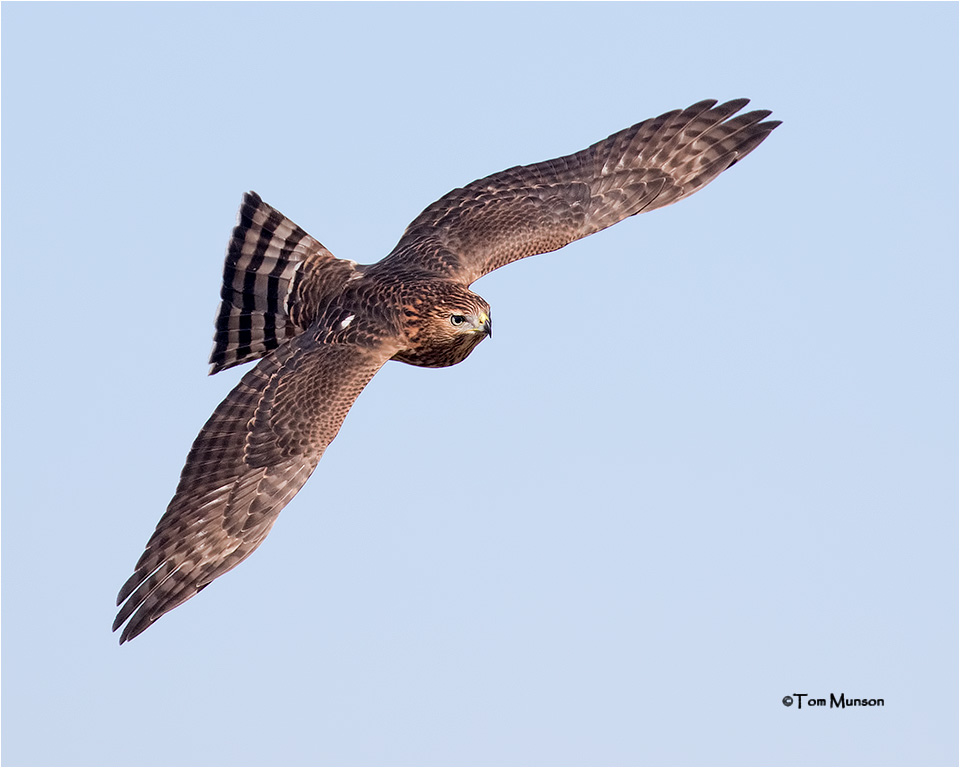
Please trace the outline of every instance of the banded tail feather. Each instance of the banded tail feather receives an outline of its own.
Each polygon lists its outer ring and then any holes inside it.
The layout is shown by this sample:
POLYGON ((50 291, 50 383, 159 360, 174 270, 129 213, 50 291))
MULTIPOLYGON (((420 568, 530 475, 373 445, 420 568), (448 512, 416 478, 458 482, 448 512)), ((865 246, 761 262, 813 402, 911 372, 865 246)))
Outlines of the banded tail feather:
POLYGON ((319 242, 253 192, 244 195, 228 248, 224 266, 221 299, 215 323, 214 347, 210 357, 211 374, 259 358, 305 330, 313 320, 319 290, 341 286, 356 270, 353 262, 338 259, 319 242), (307 295, 312 301, 301 301, 307 295))

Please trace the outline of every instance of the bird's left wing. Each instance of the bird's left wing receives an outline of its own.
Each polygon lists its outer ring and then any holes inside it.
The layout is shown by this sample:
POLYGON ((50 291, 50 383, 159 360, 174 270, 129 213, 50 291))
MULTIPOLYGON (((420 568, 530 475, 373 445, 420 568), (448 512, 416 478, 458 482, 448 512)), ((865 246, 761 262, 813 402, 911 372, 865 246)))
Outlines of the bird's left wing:
POLYGON ((265 538, 283 507, 294 497, 313 471, 328 444, 333 440, 354 400, 383 364, 398 350, 389 344, 377 346, 318 342, 311 332, 297 337, 267 356, 247 374, 217 408, 196 439, 190 451, 175 494, 131 576, 120 591, 117 604, 123 603, 114 623, 114 631, 129 619, 120 637, 121 644, 139 634, 167 612, 175 608, 250 555, 265 538))
POLYGON ((574 154, 531 165, 507 169, 449 193, 427 208, 412 222, 391 254, 372 268, 386 271, 415 269, 468 284, 496 268, 525 257, 557 249, 633 215, 672 204, 696 192, 758 146, 780 122, 763 120, 771 113, 765 109, 736 115, 749 101, 740 99, 720 104, 711 99, 639 123, 574 154))

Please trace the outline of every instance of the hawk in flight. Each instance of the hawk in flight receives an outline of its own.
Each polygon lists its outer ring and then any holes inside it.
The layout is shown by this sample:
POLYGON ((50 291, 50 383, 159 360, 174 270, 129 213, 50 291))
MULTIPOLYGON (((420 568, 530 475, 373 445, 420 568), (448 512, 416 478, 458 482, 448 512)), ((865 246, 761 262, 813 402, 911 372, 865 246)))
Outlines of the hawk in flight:
POLYGON ((391 253, 371 266, 337 258, 313 237, 253 193, 245 194, 227 251, 210 373, 259 359, 218 406, 193 443, 174 496, 118 598, 114 630, 125 624, 120 643, 136 637, 160 618, 246 559, 265 539, 280 512, 306 482, 362 389, 389 359, 431 368, 461 363, 491 331, 490 306, 468 287, 482 276, 515 260, 555 250, 636 214, 670 205, 698 191, 757 147, 779 123, 765 110, 736 115, 749 101, 742 99, 719 104, 712 99, 638 123, 572 155, 502 171, 448 193, 413 220, 391 253))

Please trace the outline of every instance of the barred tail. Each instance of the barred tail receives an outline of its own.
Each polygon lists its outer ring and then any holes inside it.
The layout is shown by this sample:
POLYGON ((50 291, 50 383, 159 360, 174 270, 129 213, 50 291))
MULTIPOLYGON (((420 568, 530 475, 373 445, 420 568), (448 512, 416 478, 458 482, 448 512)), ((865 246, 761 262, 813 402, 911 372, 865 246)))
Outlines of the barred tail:
POLYGON ((313 270, 327 263, 340 262, 326 248, 289 219, 267 204, 256 193, 250 192, 244 195, 225 259, 220 303, 215 324, 214 347, 210 357, 211 374, 232 366, 258 359, 287 340, 302 332, 311 319, 303 307, 294 310, 306 266, 313 270))

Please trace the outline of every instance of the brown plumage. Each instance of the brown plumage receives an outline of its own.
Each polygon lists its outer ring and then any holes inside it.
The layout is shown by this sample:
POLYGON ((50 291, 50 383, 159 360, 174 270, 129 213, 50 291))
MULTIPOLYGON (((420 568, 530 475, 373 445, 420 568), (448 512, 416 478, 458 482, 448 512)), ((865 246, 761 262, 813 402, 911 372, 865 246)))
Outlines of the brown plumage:
POLYGON ((392 359, 419 366, 440 367, 460 363, 491 332, 489 304, 467 288, 479 277, 512 261, 556 249, 638 213, 670 205, 700 189, 759 145, 780 122, 766 120, 768 110, 733 116, 748 103, 745 98, 719 105, 711 99, 640 123, 572 155, 506 170, 450 192, 417 216, 388 257, 370 266, 337 259, 321 244, 253 193, 245 194, 228 249, 210 373, 260 358, 216 409, 191 448, 175 494, 131 576, 120 591, 114 631, 126 622, 119 642, 129 640, 250 555, 265 538, 281 510, 306 482, 357 396, 384 363, 392 359))

